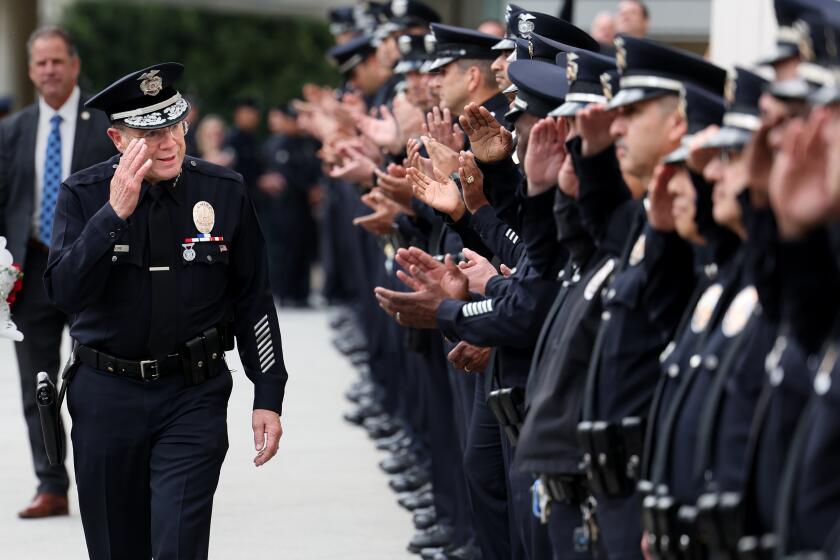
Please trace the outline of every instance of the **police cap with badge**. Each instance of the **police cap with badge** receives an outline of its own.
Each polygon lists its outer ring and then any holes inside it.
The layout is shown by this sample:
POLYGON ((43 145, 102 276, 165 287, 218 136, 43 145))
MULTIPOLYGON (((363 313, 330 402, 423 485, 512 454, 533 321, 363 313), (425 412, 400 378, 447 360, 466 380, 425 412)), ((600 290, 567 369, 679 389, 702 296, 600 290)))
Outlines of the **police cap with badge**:
POLYGON ((794 23, 798 18, 798 8, 796 0, 774 0, 774 6, 775 14, 778 27, 777 31, 776 42, 772 53, 758 61, 758 65, 774 65, 789 59, 800 57, 800 52, 799 48, 800 44, 800 32, 795 29, 794 23))
MULTIPOLYGON (((592 103, 608 103, 608 99, 605 90, 617 76, 616 64, 615 59, 604 55, 566 45, 561 45, 561 52, 555 58, 555 63, 566 70, 569 87, 564 103, 552 111, 548 116, 557 117, 569 117, 574 116, 582 109, 592 103)), ((609 89, 610 100, 613 94, 609 89)))
POLYGON ((429 66, 429 71, 435 71, 457 60, 463 59, 494 60, 498 55, 491 49, 498 41, 498 37, 466 28, 435 23, 430 26, 435 39, 436 49, 436 60, 429 66))
POLYGON ((773 82, 767 90, 770 94, 784 101, 806 101, 819 90, 834 83, 837 75, 830 68, 837 65, 838 36, 837 31, 840 20, 840 4, 834 0, 790 0, 788 7, 797 17, 792 29, 798 34, 800 61, 796 68, 796 77, 786 80, 773 82))
POLYGON ((653 99, 665 95, 680 95, 683 90, 683 83, 691 83, 710 92, 722 95, 727 77, 726 71, 696 55, 669 47, 651 40, 624 36, 615 39, 617 68, 620 74, 620 91, 608 105, 609 110, 615 109, 649 99, 653 99))
POLYGON ((353 6, 341 6, 332 8, 328 12, 329 30, 332 35, 336 36, 356 31, 354 12, 353 6))
POLYGON ((111 123, 138 129, 154 129, 168 127, 184 120, 188 114, 190 106, 188 102, 173 86, 183 73, 184 68, 180 63, 168 62, 155 65, 129 74, 118 80, 88 100, 85 104, 87 108, 100 110, 106 113, 111 123))
POLYGON ((387 22, 380 27, 380 32, 386 35, 392 32, 413 27, 427 27, 433 23, 437 23, 441 21, 441 17, 439 13, 431 7, 424 3, 416 0, 393 0, 385 5, 382 12, 384 17, 387 18, 387 22))
POLYGON ((401 56, 394 68, 394 72, 398 74, 405 74, 411 72, 417 72, 422 70, 428 61, 432 59, 434 55, 434 46, 431 47, 431 54, 427 49, 428 37, 433 37, 428 34, 402 34, 397 39, 397 43, 401 56))
POLYGON ((725 90, 725 98, 727 102, 727 111, 723 118, 723 127, 711 138, 705 143, 704 147, 729 150, 741 148, 748 143, 753 134, 761 125, 759 101, 769 82, 757 74, 743 68, 737 67, 730 73, 725 90))
POLYGON ((345 43, 332 48, 328 52, 328 56, 336 65, 339 71, 344 75, 348 74, 375 52, 375 48, 372 43, 372 38, 366 34, 352 39, 345 43))
POLYGON ((510 80, 518 86, 518 93, 513 102, 513 108, 504 116, 508 122, 513 122, 525 112, 540 118, 546 117, 553 109, 562 104, 568 89, 568 82, 565 69, 545 62, 532 60, 525 60, 512 62, 508 69, 510 80))
POLYGON ((515 40, 520 37, 518 30, 519 22, 518 15, 526 10, 514 4, 507 4, 505 11, 505 17, 506 31, 505 36, 492 47, 492 50, 499 51, 507 51, 514 50, 516 46, 515 40))

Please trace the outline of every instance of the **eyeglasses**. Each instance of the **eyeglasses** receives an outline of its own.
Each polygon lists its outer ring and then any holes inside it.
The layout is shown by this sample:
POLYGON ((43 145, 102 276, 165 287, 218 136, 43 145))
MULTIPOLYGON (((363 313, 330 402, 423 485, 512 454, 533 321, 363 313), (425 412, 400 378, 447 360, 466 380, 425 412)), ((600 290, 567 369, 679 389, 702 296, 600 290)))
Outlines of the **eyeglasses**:
POLYGON ((127 135, 139 139, 144 139, 149 144, 155 145, 164 141, 167 134, 171 135, 174 139, 178 139, 184 136, 188 130, 188 124, 185 120, 167 127, 143 131, 139 134, 130 134, 124 130, 122 131, 127 135))

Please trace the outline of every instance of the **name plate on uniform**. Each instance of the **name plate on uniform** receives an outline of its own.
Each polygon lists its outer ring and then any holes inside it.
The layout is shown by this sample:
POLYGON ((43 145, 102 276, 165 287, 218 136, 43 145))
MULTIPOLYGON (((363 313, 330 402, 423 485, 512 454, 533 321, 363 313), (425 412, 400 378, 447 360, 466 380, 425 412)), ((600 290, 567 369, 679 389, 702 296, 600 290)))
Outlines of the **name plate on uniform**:
POLYGON ((114 252, 117 253, 128 253, 130 249, 130 245, 118 244, 114 246, 114 252))

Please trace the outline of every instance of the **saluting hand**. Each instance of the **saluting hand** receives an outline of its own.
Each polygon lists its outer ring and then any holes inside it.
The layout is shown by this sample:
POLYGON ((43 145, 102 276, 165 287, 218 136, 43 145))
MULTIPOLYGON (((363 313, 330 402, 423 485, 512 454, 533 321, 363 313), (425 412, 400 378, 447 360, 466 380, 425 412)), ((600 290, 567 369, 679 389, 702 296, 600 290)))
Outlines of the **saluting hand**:
POLYGON ((135 210, 139 199, 141 185, 144 178, 152 164, 152 160, 145 157, 147 147, 144 139, 132 139, 122 156, 119 164, 110 183, 110 192, 109 203, 119 217, 124 220, 131 216, 135 210))
POLYGON ((459 117, 460 126, 467 135, 471 144, 471 150, 478 159, 486 163, 498 162, 512 155, 514 151, 514 147, 512 134, 499 123, 487 109, 474 103, 470 103, 465 108, 463 115, 459 117))

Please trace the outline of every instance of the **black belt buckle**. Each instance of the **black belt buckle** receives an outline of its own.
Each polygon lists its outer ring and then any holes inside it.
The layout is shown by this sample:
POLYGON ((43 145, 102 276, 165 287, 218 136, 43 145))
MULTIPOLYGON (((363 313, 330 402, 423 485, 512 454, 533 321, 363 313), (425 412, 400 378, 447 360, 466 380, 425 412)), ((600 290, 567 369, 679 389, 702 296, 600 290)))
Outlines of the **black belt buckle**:
POLYGON ((159 365, 157 360, 142 360, 139 362, 140 368, 140 375, 142 380, 147 382, 157 380, 160 378, 159 365))

